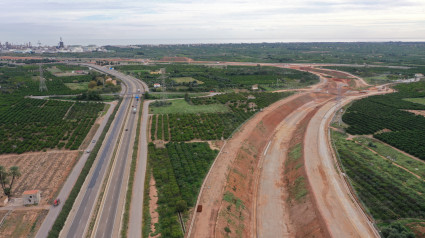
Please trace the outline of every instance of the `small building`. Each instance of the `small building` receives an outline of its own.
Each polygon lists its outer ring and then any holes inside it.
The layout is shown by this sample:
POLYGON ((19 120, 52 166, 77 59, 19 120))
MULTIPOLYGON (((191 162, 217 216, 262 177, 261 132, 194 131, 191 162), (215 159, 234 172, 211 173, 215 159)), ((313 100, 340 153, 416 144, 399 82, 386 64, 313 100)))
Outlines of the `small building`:
POLYGON ((419 78, 424 78, 424 75, 421 73, 416 73, 415 76, 415 78, 419 79, 417 78, 421 79, 419 78))
POLYGON ((8 196, 2 195, 0 197, 0 207, 3 207, 7 205, 8 201, 8 196))
POLYGON ((23 201, 24 205, 29 205, 38 204, 41 200, 41 191, 39 190, 28 190, 23 192, 23 201))
POLYGON ((253 86, 252 84, 252 90, 258 90, 258 84, 254 84, 253 86))
POLYGON ((112 84, 116 86, 117 85, 117 81, 112 79, 113 78, 107 78, 105 81, 105 83, 109 84, 107 83, 112 84))
POLYGON ((160 88, 162 86, 158 83, 154 83, 154 88, 160 88))

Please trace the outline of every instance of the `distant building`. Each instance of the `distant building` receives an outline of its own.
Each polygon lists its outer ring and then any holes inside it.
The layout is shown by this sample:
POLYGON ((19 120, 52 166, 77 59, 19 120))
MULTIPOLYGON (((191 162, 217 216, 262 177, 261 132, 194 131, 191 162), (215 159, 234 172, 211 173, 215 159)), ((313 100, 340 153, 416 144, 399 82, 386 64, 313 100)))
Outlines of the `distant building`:
POLYGON ((162 86, 158 83, 154 83, 154 88, 160 88, 162 86))
POLYGON ((252 90, 258 90, 258 84, 254 84, 252 87, 252 90))
POLYGON ((64 43, 62 39, 63 38, 60 38, 60 41, 58 47, 60 49, 66 48, 64 47, 64 43))
POLYGON ((29 205, 38 204, 41 200, 41 191, 39 190, 28 190, 23 192, 23 201, 24 205, 29 205))

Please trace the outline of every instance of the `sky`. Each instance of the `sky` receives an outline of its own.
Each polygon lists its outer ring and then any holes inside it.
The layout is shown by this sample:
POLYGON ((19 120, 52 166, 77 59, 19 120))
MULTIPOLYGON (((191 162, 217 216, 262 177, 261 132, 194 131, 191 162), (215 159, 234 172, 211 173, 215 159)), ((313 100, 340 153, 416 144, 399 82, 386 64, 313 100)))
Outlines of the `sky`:
POLYGON ((306 0, 199 0, 195 1, 185 0, 60 0, 0 0, 0 42, 24 43, 31 41, 33 45, 39 41, 44 45, 56 45, 61 36, 66 45, 78 44, 115 45, 138 44, 223 43, 258 42, 307 42, 364 41, 425 41, 425 0, 322 0, 318 1, 306 0))

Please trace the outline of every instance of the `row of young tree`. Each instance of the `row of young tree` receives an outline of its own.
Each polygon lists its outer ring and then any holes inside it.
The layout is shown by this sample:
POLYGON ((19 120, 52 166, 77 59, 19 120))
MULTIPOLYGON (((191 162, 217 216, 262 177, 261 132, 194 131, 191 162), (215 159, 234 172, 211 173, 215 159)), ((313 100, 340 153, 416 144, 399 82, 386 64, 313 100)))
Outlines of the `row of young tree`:
POLYGON ((171 142, 167 144, 165 149, 158 149, 151 143, 148 147, 149 164, 152 169, 153 175, 156 181, 156 186, 158 190, 158 202, 159 226, 157 226, 158 233, 163 237, 170 237, 174 238, 183 237, 182 230, 178 221, 178 212, 185 214, 188 208, 194 206, 203 179, 217 154, 217 151, 211 150, 207 143, 175 143, 171 142))
POLYGON ((67 102, 52 100, 22 99, 5 110, 0 111, 0 153, 21 153, 29 151, 37 151, 56 148, 78 149, 97 117, 99 112, 103 110, 105 104, 93 103, 67 102))
POLYGON ((425 191, 425 186, 422 181, 405 171, 377 157, 372 152, 358 153, 354 147, 359 146, 353 142, 340 140, 336 142, 338 150, 343 166, 353 185, 359 197, 365 204, 371 214, 378 223, 385 223, 387 224, 402 218, 414 218, 425 219, 425 197, 422 195, 425 191))
POLYGON ((207 140, 216 140, 227 139, 237 127, 250 117, 254 113, 247 113, 239 110, 234 113, 211 113, 189 114, 179 114, 157 115, 153 115, 151 129, 151 140, 180 141, 189 141, 194 139, 207 140))
POLYGON ((406 111, 409 110, 425 110, 425 105, 415 103, 405 100, 407 98, 425 98, 425 82, 420 82, 416 83, 399 85, 395 88, 399 91, 393 94, 374 96, 363 99, 355 102, 350 106, 342 117, 343 121, 350 126, 345 130, 351 134, 373 134, 374 137, 420 158, 425 160, 425 117, 406 111))

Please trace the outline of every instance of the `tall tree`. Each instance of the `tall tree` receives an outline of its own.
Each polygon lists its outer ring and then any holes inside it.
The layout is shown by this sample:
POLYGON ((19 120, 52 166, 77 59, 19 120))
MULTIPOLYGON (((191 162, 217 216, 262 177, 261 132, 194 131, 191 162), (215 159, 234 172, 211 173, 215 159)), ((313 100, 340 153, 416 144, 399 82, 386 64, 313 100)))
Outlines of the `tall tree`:
POLYGON ((3 190, 6 196, 7 195, 9 198, 12 194, 12 190, 15 179, 19 178, 21 175, 19 168, 17 166, 13 166, 9 168, 9 171, 8 171, 2 166, 0 166, 0 183, 3 190))

